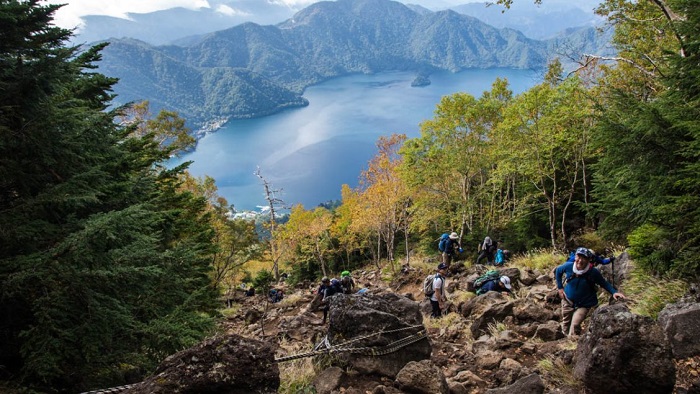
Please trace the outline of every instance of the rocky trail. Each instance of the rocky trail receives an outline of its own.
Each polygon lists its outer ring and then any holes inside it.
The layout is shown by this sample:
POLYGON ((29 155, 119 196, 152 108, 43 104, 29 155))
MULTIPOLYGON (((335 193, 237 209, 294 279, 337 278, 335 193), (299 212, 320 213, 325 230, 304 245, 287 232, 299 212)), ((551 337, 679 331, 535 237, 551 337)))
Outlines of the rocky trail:
MULTIPOLYGON (((624 303, 608 305, 606 299, 586 321, 581 337, 564 337, 559 327, 560 307, 551 273, 503 266, 500 273, 510 277, 515 289, 513 298, 493 291, 478 297, 471 291, 474 279, 490 267, 456 265, 448 278, 449 309, 441 319, 429 319, 430 305, 421 292, 422 283, 429 270, 421 267, 406 267, 390 281, 373 271, 355 271, 357 287, 368 289, 364 294, 339 295, 332 297, 328 323, 322 324, 323 313, 314 300, 315 284, 303 283, 292 289, 282 282, 275 287, 284 290, 285 298, 279 303, 269 303, 263 295, 245 297, 241 294, 234 297, 238 309, 223 322, 225 333, 200 345, 169 357, 151 379, 174 392, 273 393, 280 389, 280 371, 289 367, 284 363, 307 360, 300 368, 311 375, 315 392, 321 394, 340 393, 521 393, 700 393, 700 339, 697 334, 700 323, 700 305, 695 295, 689 295, 676 304, 667 306, 657 320, 632 314, 624 303), (182 374, 183 368, 192 368, 192 374, 182 374), (184 389, 195 384, 199 391, 184 389)), ((132 393, 161 392, 147 381, 127 388, 132 393)), ((616 283, 623 283, 628 270, 623 254, 616 273, 616 283)), ((306 388, 297 392, 313 392, 306 388)))

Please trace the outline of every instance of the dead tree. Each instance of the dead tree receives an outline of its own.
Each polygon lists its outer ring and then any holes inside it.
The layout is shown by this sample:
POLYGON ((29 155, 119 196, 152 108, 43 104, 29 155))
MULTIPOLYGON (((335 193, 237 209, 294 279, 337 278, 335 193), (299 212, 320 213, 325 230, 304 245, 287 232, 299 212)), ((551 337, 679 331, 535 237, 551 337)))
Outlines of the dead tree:
POLYGON ((269 229, 270 231, 270 240, 269 242, 271 255, 273 263, 273 272, 276 280, 279 281, 280 277, 279 272, 279 262, 281 254, 275 241, 276 223, 276 216, 279 208, 285 208, 284 201, 276 196, 282 193, 282 189, 274 189, 270 183, 261 174, 260 169, 258 166, 254 174, 262 181, 264 188, 265 196, 270 213, 269 229))

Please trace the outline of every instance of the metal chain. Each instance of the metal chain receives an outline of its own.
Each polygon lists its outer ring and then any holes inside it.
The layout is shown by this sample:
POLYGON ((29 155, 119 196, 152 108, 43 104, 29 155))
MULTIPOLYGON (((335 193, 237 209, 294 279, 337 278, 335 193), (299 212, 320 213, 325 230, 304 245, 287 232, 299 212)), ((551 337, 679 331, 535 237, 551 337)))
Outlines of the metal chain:
MULTIPOLYGON (((277 363, 319 355, 340 353, 345 352, 353 354, 358 354, 370 356, 381 356, 395 352, 402 348, 419 341, 427 337, 427 333, 421 324, 397 329, 385 331, 381 331, 354 338, 334 346, 330 344, 327 335, 315 346, 313 351, 274 359, 277 363), (350 344, 376 336, 408 330, 417 328, 422 328, 419 332, 395 341, 383 347, 351 347, 350 344), (326 346, 326 349, 320 349, 321 346, 326 346)), ((116 394, 135 386, 140 383, 126 385, 93 391, 85 392, 80 394, 116 394)))
POLYGON ((83 394, 114 394, 122 392, 137 385, 140 383, 135 383, 133 384, 119 386, 103 389, 80 393, 83 394))
MULTIPOLYGON (((303 358, 321 355, 340 353, 345 352, 355 354, 359 354, 371 356, 379 356, 389 354, 409 345, 419 341, 427 337, 427 333, 422 325, 416 325, 394 330, 385 331, 381 331, 356 338, 325 349, 318 349, 320 344, 315 347, 315 350, 309 352, 278 358, 274 361, 278 363, 303 358), (410 329, 420 328, 423 329, 417 333, 393 342, 383 347, 351 347, 349 344, 378 335, 402 331, 410 329)), ((320 343, 327 342, 327 337, 320 343)))

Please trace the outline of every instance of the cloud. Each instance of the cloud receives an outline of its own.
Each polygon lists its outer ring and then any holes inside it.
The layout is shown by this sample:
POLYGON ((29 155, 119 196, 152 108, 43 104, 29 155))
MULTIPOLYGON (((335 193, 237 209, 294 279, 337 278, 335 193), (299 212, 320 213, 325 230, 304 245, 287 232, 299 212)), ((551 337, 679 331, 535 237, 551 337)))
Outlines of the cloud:
POLYGON ((223 5, 219 5, 216 9, 216 12, 229 16, 233 16, 237 15, 244 16, 250 16, 251 14, 238 10, 222 4, 223 5))
POLYGON ((180 7, 192 9, 205 8, 210 8, 210 3, 206 0, 112 0, 108 1, 102 0, 44 0, 48 4, 66 4, 55 13, 55 24, 61 27, 68 28, 73 28, 82 24, 80 17, 87 15, 105 15, 123 18, 127 18, 127 13, 146 13, 165 9, 169 8, 180 7))

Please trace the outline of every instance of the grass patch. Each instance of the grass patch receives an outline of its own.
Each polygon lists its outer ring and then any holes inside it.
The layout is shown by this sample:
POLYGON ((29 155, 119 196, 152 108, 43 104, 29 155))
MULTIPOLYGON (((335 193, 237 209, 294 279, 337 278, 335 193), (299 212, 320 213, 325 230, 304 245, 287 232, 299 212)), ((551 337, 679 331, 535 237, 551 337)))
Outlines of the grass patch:
POLYGON ((550 271, 565 261, 568 257, 560 252, 544 249, 538 249, 529 251, 523 254, 519 254, 511 258, 508 265, 524 269, 535 269, 543 271, 550 271))
POLYGON ((461 290, 457 290, 452 293, 448 293, 448 299, 456 305, 458 305, 464 302, 466 302, 475 297, 476 297, 476 293, 461 290))
POLYGON ((293 306, 297 304, 302 298, 304 298, 302 294, 296 293, 289 294, 289 295, 285 293, 284 297, 280 302, 280 306, 293 306))
POLYGON ((633 313, 657 319, 659 313, 667 304, 676 302, 688 291, 688 284, 680 280, 676 280, 657 278, 649 274, 643 272, 636 267, 631 273, 630 279, 623 284, 624 293, 628 300, 627 303, 633 313))
POLYGON ((545 383, 549 388, 562 388, 562 386, 572 388, 578 392, 582 392, 583 386, 581 382, 573 376, 573 367, 569 365, 565 365, 561 360, 553 357, 548 357, 538 362, 538 367, 545 383))
POLYGON ((241 304, 232 304, 232 307, 221 310, 221 314, 226 318, 231 317, 237 315, 241 308, 241 304))
MULTIPOLYGON (((313 385, 313 381, 316 375, 314 369, 312 358, 307 357, 278 363, 280 374, 280 386, 277 393, 286 394, 295 394, 299 393, 308 394, 317 393, 313 385)), ((291 343, 283 339, 280 343, 280 350, 284 352, 284 356, 304 352, 312 349, 303 349, 300 343, 291 343)))
POLYGON ((508 329, 505 323, 501 322, 491 322, 493 323, 488 323, 487 328, 488 334, 492 337, 497 337, 501 334, 500 333, 508 329))
POLYGON ((444 329, 451 326, 455 325, 457 321, 463 318, 457 313, 452 312, 442 316, 441 318, 437 319, 430 318, 429 316, 424 319, 423 323, 426 328, 440 329, 444 329))

